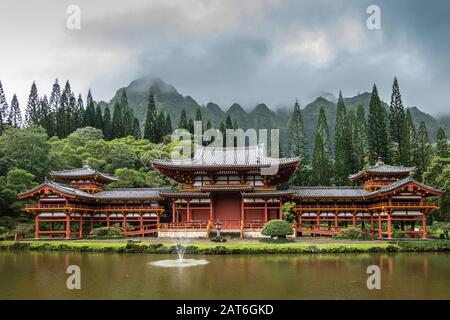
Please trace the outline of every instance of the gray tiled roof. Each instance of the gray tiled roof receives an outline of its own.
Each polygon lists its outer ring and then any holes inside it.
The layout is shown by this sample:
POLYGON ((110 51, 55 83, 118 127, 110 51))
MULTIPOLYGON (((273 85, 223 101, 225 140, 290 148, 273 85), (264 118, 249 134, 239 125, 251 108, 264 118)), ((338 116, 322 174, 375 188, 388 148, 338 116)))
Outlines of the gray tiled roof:
POLYGON ((396 189, 397 188, 412 182, 426 189, 428 189, 434 192, 439 193, 443 193, 443 191, 436 189, 432 187, 419 182, 411 177, 407 177, 407 178, 402 179, 395 182, 385 187, 381 188, 373 193, 383 193, 391 191, 396 189))
POLYGON ((324 186, 316 187, 292 187, 291 189, 295 192, 295 196, 301 198, 363 198, 371 193, 359 187, 328 187, 324 186))
POLYGON ((392 166, 384 164, 384 162, 380 160, 379 159, 375 165, 376 166, 373 166, 366 168, 362 170, 357 173, 350 175, 349 178, 350 180, 354 180, 358 178, 364 174, 364 173, 379 174, 403 174, 407 175, 414 171, 415 167, 392 166))
POLYGON ((181 192, 173 191, 163 191, 165 192, 160 192, 160 194, 162 197, 173 198, 184 198, 182 197, 191 198, 208 198, 210 197, 210 193, 208 192, 190 192, 192 191, 185 192, 179 191, 181 192))
POLYGON ((171 188, 113 188, 115 189, 105 190, 95 194, 96 198, 101 199, 156 199, 160 198, 160 192, 168 191, 171 188))
POLYGON ((111 176, 93 169, 86 165, 81 168, 57 171, 51 171, 50 174, 53 177, 68 177, 66 178, 75 177, 82 177, 86 176, 86 177, 98 175, 108 181, 117 181, 118 179, 117 177, 111 176))
POLYGON ((95 196, 81 190, 64 185, 57 183, 53 181, 47 181, 37 186, 36 187, 22 193, 18 194, 19 197, 26 194, 34 191, 39 189, 44 186, 47 186, 56 190, 62 193, 63 193, 76 196, 81 198, 88 199, 95 199, 95 196))
POLYGON ((95 194, 91 194, 81 190, 65 185, 52 181, 47 181, 34 188, 19 195, 25 194, 31 192, 40 188, 45 185, 58 191, 63 193, 73 195, 84 199, 97 200, 131 199, 156 199, 160 198, 160 192, 167 191, 171 188, 120 188, 105 190, 95 194))
POLYGON ((255 190, 251 192, 243 192, 241 193, 244 198, 254 197, 265 196, 282 196, 284 195, 289 196, 294 194, 296 192, 293 190, 255 190))
POLYGON ((290 158, 271 158, 266 156, 265 148, 263 144, 253 146, 225 148, 223 147, 210 147, 196 146, 194 156, 192 159, 175 159, 154 161, 155 164, 159 164, 175 166, 201 167, 216 166, 267 166, 278 163, 280 164, 300 161, 300 157, 290 158))

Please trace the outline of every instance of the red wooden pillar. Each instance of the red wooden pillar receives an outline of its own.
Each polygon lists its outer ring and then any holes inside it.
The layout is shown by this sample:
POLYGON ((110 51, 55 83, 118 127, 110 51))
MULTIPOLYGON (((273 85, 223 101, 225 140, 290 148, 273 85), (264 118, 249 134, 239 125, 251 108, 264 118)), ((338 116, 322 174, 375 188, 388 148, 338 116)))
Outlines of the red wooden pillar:
POLYGON ((392 214, 389 210, 389 212, 387 212, 388 217, 387 218, 388 225, 387 227, 388 239, 392 239, 392 214))
POLYGON ((189 223, 191 219, 190 201, 190 199, 188 199, 187 202, 187 215, 186 220, 187 218, 187 223, 189 223))
POLYGON ((264 222, 267 222, 268 220, 268 212, 267 199, 265 199, 264 214, 264 222))
POLYGON ((335 227, 335 231, 337 231, 339 227, 338 220, 338 211, 335 211, 334 220, 335 227))
POLYGON ((422 214, 422 239, 426 239, 427 238, 426 236, 427 232, 426 225, 426 215, 424 211, 422 214))
POLYGON ((210 198, 209 207, 209 218, 212 224, 213 220, 213 211, 212 202, 212 198, 210 198))
POLYGON ((353 212, 352 218, 352 222, 354 229, 356 226, 356 216, 355 212, 353 212))
POLYGON ((374 220, 373 213, 371 213, 370 219, 371 229, 371 234, 373 240, 374 237, 374 220))
POLYGON ((244 203, 244 199, 242 196, 241 201, 241 223, 243 223, 245 219, 245 210, 244 203))
POLYGON ((70 239, 70 227, 71 221, 70 216, 67 212, 66 215, 65 236, 66 239, 70 239))
POLYGON ((172 200, 172 223, 175 223, 176 221, 175 219, 177 218, 175 217, 176 215, 175 201, 173 198, 172 200))
POLYGON ((107 227, 111 226, 110 225, 110 214, 108 213, 106 213, 107 217, 106 215, 106 219, 107 227))
POLYGON ((83 236, 83 215, 80 216, 79 227, 79 238, 82 238, 83 236))
POLYGON ((139 219, 140 226, 141 236, 144 237, 144 226, 143 215, 141 212, 140 217, 140 221, 139 219))
POLYGON ((36 213, 35 218, 35 239, 39 239, 39 224, 40 222, 39 213, 36 213))
POLYGON ((378 212, 378 220, 379 234, 379 238, 382 238, 382 223, 381 212, 378 212))
POLYGON ((282 220, 282 201, 280 198, 279 211, 279 220, 282 220))
POLYGON ((126 214, 123 210, 122 212, 123 218, 123 227, 126 232, 127 230, 127 221, 126 214))

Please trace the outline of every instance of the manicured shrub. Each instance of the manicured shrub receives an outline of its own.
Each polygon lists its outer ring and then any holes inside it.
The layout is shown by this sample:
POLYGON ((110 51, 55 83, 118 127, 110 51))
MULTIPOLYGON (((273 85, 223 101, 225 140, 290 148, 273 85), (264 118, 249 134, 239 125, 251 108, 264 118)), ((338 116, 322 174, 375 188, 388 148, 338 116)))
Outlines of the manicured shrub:
POLYGON ((122 238, 122 231, 120 228, 116 227, 102 227, 98 228, 94 228, 90 233, 89 238, 95 239, 116 238, 122 238))
POLYGON ((270 220, 265 224, 263 229, 262 231, 262 235, 269 236, 273 238, 286 238, 287 235, 291 235, 293 234, 293 230, 289 223, 287 221, 283 220, 270 220))
POLYGON ((362 235, 361 234, 361 230, 358 228, 352 227, 349 227, 341 229, 341 234, 339 237, 339 238, 344 239, 360 239, 362 235))

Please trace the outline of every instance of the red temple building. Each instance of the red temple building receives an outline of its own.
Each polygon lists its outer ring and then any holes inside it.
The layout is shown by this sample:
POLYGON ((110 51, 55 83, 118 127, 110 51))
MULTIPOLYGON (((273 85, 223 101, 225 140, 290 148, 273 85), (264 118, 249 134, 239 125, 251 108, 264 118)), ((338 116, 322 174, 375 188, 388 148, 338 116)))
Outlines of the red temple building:
POLYGON ((392 238, 394 227, 411 236, 426 237, 426 216, 438 207, 435 203, 427 201, 427 197, 440 196, 443 192, 414 180, 411 176, 415 168, 384 165, 382 161, 349 177, 353 181, 362 185, 357 187, 292 187, 287 190, 278 190, 279 186, 288 182, 300 164, 300 158, 286 158, 278 159, 267 157, 263 145, 241 148, 225 148, 197 147, 193 159, 164 160, 154 161, 153 166, 162 174, 177 182, 180 186, 175 190, 168 188, 105 188, 106 184, 118 179, 87 167, 76 169, 51 172, 52 181, 47 181, 32 189, 17 196, 22 199, 34 200, 32 204, 26 204, 25 211, 35 216, 36 223, 35 238, 84 238, 95 226, 120 226, 124 235, 130 236, 187 237, 208 237, 215 231, 219 220, 222 231, 242 237, 260 237, 264 223, 270 220, 282 218, 282 207, 285 202, 294 201, 297 220, 291 225, 295 235, 330 236, 339 235, 342 228, 350 226, 358 227, 374 238, 392 238), (274 165, 278 167, 275 174, 266 170, 274 165))

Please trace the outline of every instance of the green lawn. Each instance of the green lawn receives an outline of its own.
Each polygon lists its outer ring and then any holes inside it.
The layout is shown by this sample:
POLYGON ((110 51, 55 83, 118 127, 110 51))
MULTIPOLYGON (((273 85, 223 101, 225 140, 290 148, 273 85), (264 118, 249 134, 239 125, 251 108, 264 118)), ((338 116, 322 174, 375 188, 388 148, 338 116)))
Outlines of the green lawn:
MULTIPOLYGON (((221 254, 252 253, 333 253, 368 252, 425 251, 450 251, 450 240, 435 240, 427 241, 417 240, 396 242, 374 241, 357 241, 326 239, 318 239, 298 240, 288 243, 274 244, 262 243, 257 240, 233 240, 222 243, 216 243, 206 240, 190 240, 182 244, 187 247, 187 253, 221 254)), ((59 251, 102 252, 110 252, 127 253, 131 252, 154 253, 169 253, 175 251, 176 242, 168 240, 147 240, 139 242, 128 242, 124 240, 93 240, 85 241, 81 240, 65 241, 0 241, 0 250, 36 250, 59 251)))

